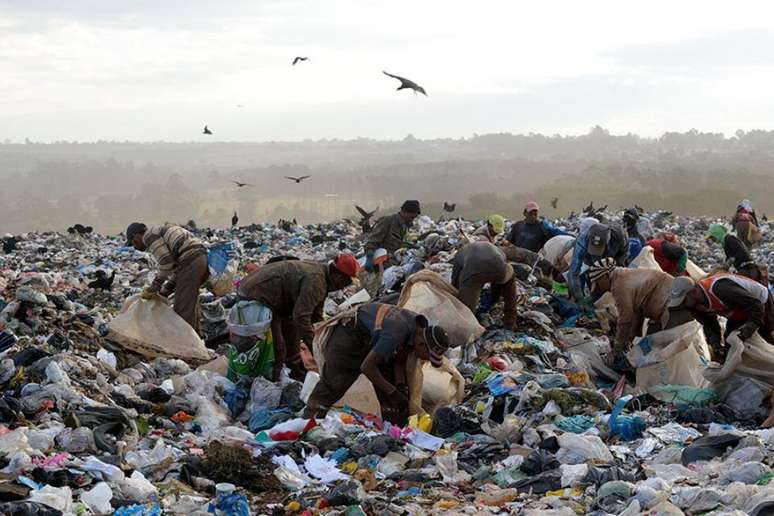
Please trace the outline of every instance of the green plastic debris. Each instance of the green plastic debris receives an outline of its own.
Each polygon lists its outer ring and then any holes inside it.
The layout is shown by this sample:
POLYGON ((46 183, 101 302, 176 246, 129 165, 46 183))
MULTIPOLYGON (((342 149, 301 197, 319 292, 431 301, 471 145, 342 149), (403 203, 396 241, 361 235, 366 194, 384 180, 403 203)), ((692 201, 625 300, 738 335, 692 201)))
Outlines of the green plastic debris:
POLYGON ((485 381, 489 377, 493 370, 486 364, 481 364, 475 374, 473 378, 473 384, 479 384, 485 381))
POLYGON ((657 385, 649 389, 649 393, 655 398, 666 403, 671 403, 678 406, 702 407, 706 407, 709 403, 717 398, 716 392, 712 389, 702 388, 680 385, 657 385))

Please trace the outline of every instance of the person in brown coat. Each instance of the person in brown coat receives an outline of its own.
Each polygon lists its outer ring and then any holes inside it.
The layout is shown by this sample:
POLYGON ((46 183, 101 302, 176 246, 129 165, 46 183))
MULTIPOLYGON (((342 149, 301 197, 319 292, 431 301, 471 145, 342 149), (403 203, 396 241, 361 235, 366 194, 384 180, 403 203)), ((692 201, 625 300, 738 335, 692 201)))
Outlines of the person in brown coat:
POLYGON ((632 269, 617 267, 613 258, 605 258, 594 263, 589 270, 589 277, 592 287, 592 293, 600 295, 608 291, 612 293, 618 313, 617 329, 614 348, 620 351, 627 347, 635 337, 641 336, 645 319, 650 319, 664 328, 669 318, 668 304, 673 280, 672 276, 659 270, 647 269, 632 269))
POLYGON ((458 298, 464 304, 475 314, 478 310, 479 300, 482 288, 487 283, 491 284, 493 305, 502 295, 504 303, 503 326, 513 327, 516 321, 516 288, 513 268, 506 260, 505 253, 495 245, 485 242, 473 242, 467 245, 456 254, 453 260, 452 285, 459 290, 458 298))
POLYGON ((274 341, 275 361, 274 380, 278 379, 283 366, 287 363, 293 378, 303 380, 305 372, 300 356, 300 343, 303 342, 311 350, 314 333, 313 323, 322 320, 323 305, 329 292, 343 289, 351 284, 359 269, 356 259, 351 254, 342 254, 336 260, 329 264, 297 260, 276 262, 265 265, 241 282, 237 293, 240 298, 253 300, 272 310, 272 334, 274 341))

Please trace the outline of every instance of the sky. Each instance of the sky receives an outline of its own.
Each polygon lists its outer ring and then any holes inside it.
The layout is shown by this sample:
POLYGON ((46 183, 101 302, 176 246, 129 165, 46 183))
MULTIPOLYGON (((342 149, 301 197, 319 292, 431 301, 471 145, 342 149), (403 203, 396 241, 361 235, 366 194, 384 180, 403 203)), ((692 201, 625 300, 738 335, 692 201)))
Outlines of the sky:
POLYGON ((0 140, 31 141, 256 141, 367 137, 381 139, 459 137, 496 132, 560 134, 581 134, 598 124, 617 134, 633 132, 644 136, 694 129, 731 134, 738 129, 771 129, 774 107, 774 2, 716 1, 510 1, 232 0, 89 0, 0 0, 0 140), (427 89, 428 97, 397 90, 398 82, 383 75, 383 70, 412 79, 427 89), (294 56, 308 56, 311 60, 292 67, 294 56), (200 134, 205 123, 214 131, 212 137, 200 134))

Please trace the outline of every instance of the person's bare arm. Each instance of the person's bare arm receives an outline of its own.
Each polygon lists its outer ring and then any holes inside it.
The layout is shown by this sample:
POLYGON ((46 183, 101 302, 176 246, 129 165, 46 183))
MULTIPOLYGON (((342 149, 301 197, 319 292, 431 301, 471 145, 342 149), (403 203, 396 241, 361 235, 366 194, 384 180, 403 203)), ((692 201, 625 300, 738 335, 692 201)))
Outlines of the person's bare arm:
POLYGON ((385 361, 376 352, 370 351, 361 365, 361 371, 371 382, 375 387, 384 393, 389 395, 396 391, 396 387, 389 382, 380 372, 379 367, 385 361))

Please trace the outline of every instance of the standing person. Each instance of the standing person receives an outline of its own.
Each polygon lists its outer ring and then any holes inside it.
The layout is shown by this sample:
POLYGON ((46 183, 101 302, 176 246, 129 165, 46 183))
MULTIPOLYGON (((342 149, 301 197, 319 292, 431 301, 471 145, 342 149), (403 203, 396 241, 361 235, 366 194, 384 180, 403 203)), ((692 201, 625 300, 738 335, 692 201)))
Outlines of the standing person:
POLYGON ((753 258, 748 248, 740 238, 730 233, 728 229, 722 224, 712 224, 705 239, 711 242, 716 242, 722 245, 726 258, 724 266, 727 269, 733 267, 737 273, 751 278, 756 281, 760 281, 760 269, 753 258))
POLYGON ((155 293, 164 296, 174 293, 173 310, 190 325, 195 331, 199 331, 200 308, 199 303, 199 290, 209 277, 206 248, 203 243, 187 230, 178 225, 165 225, 148 229, 144 223, 132 222, 126 230, 127 246, 131 246, 140 251, 147 251, 153 255, 158 265, 158 271, 153 282, 141 292, 144 299, 152 298, 155 293))
POLYGON ((774 328, 774 304, 767 288, 749 278, 729 273, 717 273, 697 282, 688 277, 676 278, 673 282, 669 307, 673 309, 680 308, 687 309, 691 314, 703 327, 706 338, 711 347, 716 358, 722 356, 721 343, 721 329, 718 319, 718 315, 727 318, 725 337, 738 330, 740 339, 744 341, 748 339, 757 331, 768 343, 774 343, 772 332, 774 328))
POLYGON ((661 238, 648 240, 647 245, 653 249, 654 254, 654 258, 662 270, 672 276, 680 276, 685 275, 688 258, 686 250, 677 243, 661 238))
POLYGON ((617 266, 625 266, 628 260, 629 246, 629 241, 622 227, 616 224, 607 225, 599 223, 586 224, 583 227, 580 235, 576 241, 571 264, 567 275, 570 290, 576 301, 590 302, 586 297, 586 278, 582 268, 591 266, 601 258, 612 258, 617 266))
POLYGON ((413 373, 407 370, 407 357, 413 351, 421 360, 429 360, 434 367, 441 367, 444 354, 449 346, 449 337, 442 327, 429 325, 425 317, 408 310, 380 303, 368 303, 359 307, 353 316, 341 319, 333 330, 323 350, 325 359, 319 381, 309 397, 303 417, 317 417, 326 411, 344 395, 362 373, 370 380, 373 385, 382 409, 383 418, 397 424, 404 424, 408 414, 408 393, 407 380, 413 373))
POLYGON ((474 240, 487 241, 494 244, 495 239, 504 232, 505 219, 501 215, 493 214, 488 217, 486 224, 477 229, 472 235, 474 240))
POLYGON ((732 226, 736 232, 741 241, 749 248, 755 243, 759 241, 761 237, 757 216, 749 200, 744 198, 739 204, 731 222, 732 226))
POLYGON ((526 204, 523 213, 524 219, 513 224, 510 229, 507 240, 511 242, 515 246, 527 249, 533 252, 539 252, 550 238, 560 235, 568 235, 566 233, 543 218, 539 217, 539 206, 535 201, 531 201, 526 204))
POLYGON ((264 265, 241 282, 238 292, 240 298, 253 300, 272 310, 272 335, 274 340, 275 360, 274 381, 278 380, 283 366, 288 364, 293 378, 303 380, 305 372, 300 355, 300 343, 303 342, 311 349, 314 333, 313 323, 321 321, 324 302, 329 292, 340 290, 350 285, 358 270, 357 260, 351 254, 343 254, 329 264, 297 260, 280 261, 264 265))
POLYGON ((673 277, 664 272, 652 269, 632 269, 617 267, 613 258, 605 258, 596 262, 589 268, 589 277, 592 293, 599 295, 609 291, 614 298, 618 314, 614 351, 624 351, 635 337, 641 336, 645 319, 650 319, 660 323, 663 329, 668 319, 667 305, 669 301, 673 277))
POLYGON ((503 325, 510 328, 514 327, 516 320, 516 289, 514 277, 514 271, 511 265, 507 263, 505 253, 498 247, 488 242, 474 242, 467 245, 456 254, 453 260, 452 285, 458 289, 458 298, 464 304, 475 314, 477 313, 481 290, 486 283, 490 283, 492 290, 492 304, 496 303, 500 296, 504 296, 504 306, 503 325))
POLYGON ((375 272, 376 267, 373 262, 375 250, 382 248, 392 255, 400 248, 410 246, 405 240, 409 228, 421 213, 420 203, 416 200, 406 200, 402 206, 400 212, 379 219, 367 237, 364 246, 366 254, 365 269, 369 272, 375 272))

